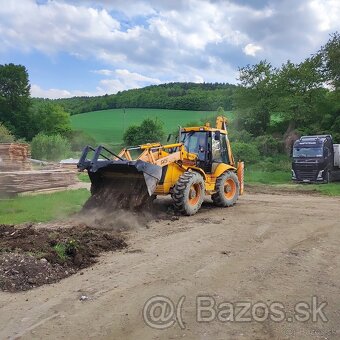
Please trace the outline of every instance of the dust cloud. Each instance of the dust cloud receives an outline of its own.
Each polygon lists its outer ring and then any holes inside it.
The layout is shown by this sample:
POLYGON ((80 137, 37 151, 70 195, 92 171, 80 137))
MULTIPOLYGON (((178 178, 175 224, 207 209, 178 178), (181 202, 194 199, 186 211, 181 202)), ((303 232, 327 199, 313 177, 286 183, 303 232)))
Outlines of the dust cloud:
POLYGON ((154 219, 154 215, 150 212, 134 211, 121 209, 117 209, 113 211, 108 211, 108 209, 98 208, 92 208, 88 210, 83 210, 79 213, 73 216, 70 222, 77 225, 82 224, 89 226, 89 227, 103 230, 120 231, 124 231, 134 229, 143 228, 147 227, 149 222, 154 219))

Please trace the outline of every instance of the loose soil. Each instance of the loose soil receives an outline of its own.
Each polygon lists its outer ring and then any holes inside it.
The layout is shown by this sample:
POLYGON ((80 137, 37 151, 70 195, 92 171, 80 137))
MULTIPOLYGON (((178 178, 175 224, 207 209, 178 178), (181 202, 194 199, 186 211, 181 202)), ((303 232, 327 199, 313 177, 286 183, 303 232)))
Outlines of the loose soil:
MULTIPOLYGON (((340 339, 339 313, 340 309, 340 227, 339 216, 340 198, 281 191, 259 193, 258 187, 242 196, 233 208, 215 208, 208 198, 195 216, 173 216, 169 219, 152 218, 144 225, 123 232, 130 246, 125 250, 114 252, 104 252, 97 258, 98 262, 58 282, 17 293, 0 292, 0 339, 57 339, 191 339, 340 339), (303 322, 285 320, 281 322, 252 320, 247 322, 225 321, 197 322, 197 296, 208 295, 216 300, 215 311, 220 303, 250 302, 254 306, 258 301, 269 305, 273 302, 282 302, 288 317, 293 315, 295 305, 300 302, 311 304, 312 296, 317 296, 318 302, 326 302, 325 314, 328 322, 310 320, 303 322), (143 308, 148 300, 156 295, 169 297, 176 307, 181 297, 185 296, 180 316, 186 329, 181 329, 178 323, 162 330, 149 327, 143 319, 143 308)), ((166 210, 172 202, 167 198, 159 198, 154 203, 157 209, 166 210)), ((40 227, 51 230, 58 227, 58 223, 40 227)), ((138 214, 132 218, 138 222, 138 214)), ((14 254, 25 254, 19 250, 14 254)))
POLYGON ((0 289, 4 291, 16 292, 33 288, 49 283, 53 283, 95 263, 98 256, 101 252, 118 250, 127 246, 124 238, 115 231, 109 231, 94 229, 87 226, 75 226, 67 228, 62 228, 58 227, 54 229, 46 228, 36 228, 32 225, 17 227, 10 225, 0 225, 0 289))
POLYGON ((91 192, 92 194, 85 204, 83 209, 86 211, 90 209, 104 209, 110 211, 118 209, 121 209, 133 211, 143 211, 150 208, 155 197, 156 196, 149 196, 143 175, 138 175, 139 177, 135 178, 127 177, 123 177, 104 179, 99 180, 91 185, 91 192))

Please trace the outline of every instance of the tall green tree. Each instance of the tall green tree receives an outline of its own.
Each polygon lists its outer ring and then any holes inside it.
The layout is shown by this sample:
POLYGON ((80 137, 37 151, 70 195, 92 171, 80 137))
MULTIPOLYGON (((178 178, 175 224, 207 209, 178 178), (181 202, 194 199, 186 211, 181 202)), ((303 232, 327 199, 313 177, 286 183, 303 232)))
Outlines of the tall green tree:
POLYGON ((35 103, 34 104, 31 109, 32 131, 33 135, 31 137, 39 133, 43 133, 47 135, 54 135, 59 134, 64 135, 71 131, 71 126, 70 115, 59 105, 51 101, 44 101, 35 103))
POLYGON ((322 102, 327 91, 323 87, 324 78, 321 69, 321 60, 320 56, 314 56, 307 59, 301 63, 295 64, 289 61, 283 65, 276 74, 275 85, 275 90, 277 98, 276 104, 276 111, 280 112, 282 119, 288 123, 288 130, 292 130, 296 127, 302 127, 311 124, 320 119, 319 103, 322 102))
POLYGON ((30 116, 29 112, 30 104, 30 89, 28 73, 25 67, 21 65, 15 65, 11 63, 11 64, 0 65, 0 121, 4 123, 17 137, 26 137, 30 126, 30 116))
POLYGON ((333 86, 335 90, 340 90, 340 36, 339 32, 334 32, 330 37, 327 43, 319 50, 318 54, 321 58, 323 63, 323 70, 325 77, 329 84, 333 86))
POLYGON ((270 113, 276 105, 275 88, 275 82, 277 70, 268 62, 265 60, 251 66, 249 65, 239 69, 239 77, 240 85, 237 89, 234 96, 234 102, 239 128, 246 130, 255 136, 262 135, 267 129, 270 122, 270 113))
POLYGON ((340 142, 340 61, 340 36, 339 32, 335 32, 330 37, 327 43, 323 46, 321 48, 318 53, 322 60, 322 69, 325 79, 326 84, 331 88, 327 96, 327 101, 323 108, 327 107, 327 111, 323 118, 322 123, 323 131, 331 132, 334 138, 338 142, 340 142))

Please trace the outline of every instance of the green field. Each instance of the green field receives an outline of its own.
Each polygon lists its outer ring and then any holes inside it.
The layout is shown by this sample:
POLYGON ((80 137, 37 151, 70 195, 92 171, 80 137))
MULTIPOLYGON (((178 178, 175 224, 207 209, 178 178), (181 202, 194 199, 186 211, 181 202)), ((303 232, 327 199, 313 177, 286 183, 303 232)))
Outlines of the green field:
MULTIPOLYGON (((168 110, 164 109, 125 109, 125 114, 123 109, 110 109, 112 110, 96 111, 71 116, 72 127, 78 130, 82 130, 88 133, 95 138, 98 143, 107 143, 111 145, 121 144, 124 131, 128 126, 139 124, 146 118, 156 118, 164 123, 164 129, 166 134, 176 131, 179 125, 184 125, 190 122, 196 121, 211 116, 215 112, 203 111, 168 110)), ((231 117, 231 112, 226 112, 227 116, 231 117)))

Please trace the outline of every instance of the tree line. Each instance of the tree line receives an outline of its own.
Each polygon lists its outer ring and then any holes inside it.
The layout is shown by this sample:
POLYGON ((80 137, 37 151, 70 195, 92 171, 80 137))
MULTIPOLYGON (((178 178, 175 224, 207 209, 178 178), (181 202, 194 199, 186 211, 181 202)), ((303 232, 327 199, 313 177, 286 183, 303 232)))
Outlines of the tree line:
POLYGON ((239 70, 239 78, 240 84, 235 93, 233 103, 237 119, 234 123, 238 129, 245 131, 253 136, 269 135, 282 137, 286 137, 293 132, 300 134, 332 134, 335 140, 340 141, 340 36, 337 32, 332 34, 328 42, 313 55, 298 64, 288 61, 279 67, 273 67, 269 61, 264 60, 254 65, 249 65, 239 70))
POLYGON ((120 108, 149 108, 190 110, 205 111, 214 111, 219 107, 223 107, 227 110, 231 110, 232 106, 232 99, 236 86, 226 83, 204 83, 200 84, 196 83, 184 82, 186 83, 170 83, 159 85, 154 85, 139 89, 135 89, 119 92, 116 94, 92 97, 76 97, 64 99, 58 99, 51 101, 63 106, 71 115, 92 111, 120 108))

